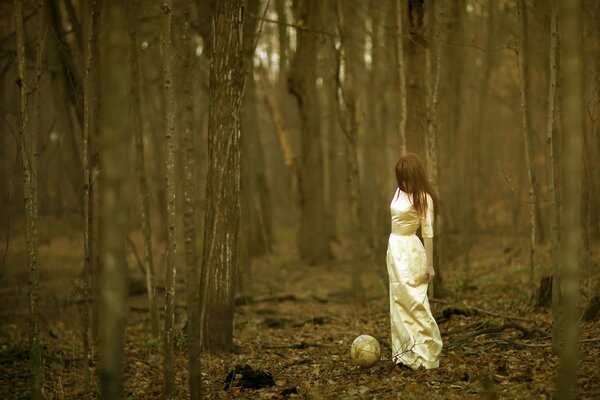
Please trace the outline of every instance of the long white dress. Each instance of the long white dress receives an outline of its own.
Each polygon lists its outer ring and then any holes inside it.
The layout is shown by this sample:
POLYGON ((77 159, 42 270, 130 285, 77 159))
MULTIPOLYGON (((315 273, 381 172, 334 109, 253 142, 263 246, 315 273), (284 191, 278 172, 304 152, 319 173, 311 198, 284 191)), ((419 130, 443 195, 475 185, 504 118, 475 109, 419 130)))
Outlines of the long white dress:
POLYGON ((390 284, 390 306, 392 357, 394 362, 404 364, 414 369, 422 366, 428 369, 438 367, 442 344, 440 332, 436 322, 432 315, 427 294, 428 285, 426 272, 427 258, 424 246, 416 234, 420 226, 423 238, 433 238, 433 214, 431 197, 427 197, 428 205, 425 215, 420 217, 407 194, 397 188, 390 206, 391 216, 391 233, 389 237, 387 253, 387 266, 390 284))

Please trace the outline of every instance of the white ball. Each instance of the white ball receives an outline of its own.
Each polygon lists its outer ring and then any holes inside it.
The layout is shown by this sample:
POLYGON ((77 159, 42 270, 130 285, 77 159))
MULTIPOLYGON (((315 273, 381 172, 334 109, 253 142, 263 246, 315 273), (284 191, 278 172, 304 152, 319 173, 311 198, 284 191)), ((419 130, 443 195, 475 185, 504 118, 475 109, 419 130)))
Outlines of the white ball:
POLYGON ((381 356, 381 348, 379 342, 373 337, 369 335, 359 335, 353 342, 351 346, 351 360, 360 367, 367 368, 374 366, 379 360, 381 356))

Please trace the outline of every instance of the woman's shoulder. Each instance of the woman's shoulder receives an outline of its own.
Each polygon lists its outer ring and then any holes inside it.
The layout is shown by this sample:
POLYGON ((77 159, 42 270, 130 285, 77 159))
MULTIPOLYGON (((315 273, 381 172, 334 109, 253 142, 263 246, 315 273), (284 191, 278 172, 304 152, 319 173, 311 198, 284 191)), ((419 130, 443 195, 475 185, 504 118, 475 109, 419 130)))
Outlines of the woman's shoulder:
POLYGON ((431 195, 432 194, 426 193, 426 198, 427 206, 428 208, 433 209, 434 205, 433 199, 431 195))

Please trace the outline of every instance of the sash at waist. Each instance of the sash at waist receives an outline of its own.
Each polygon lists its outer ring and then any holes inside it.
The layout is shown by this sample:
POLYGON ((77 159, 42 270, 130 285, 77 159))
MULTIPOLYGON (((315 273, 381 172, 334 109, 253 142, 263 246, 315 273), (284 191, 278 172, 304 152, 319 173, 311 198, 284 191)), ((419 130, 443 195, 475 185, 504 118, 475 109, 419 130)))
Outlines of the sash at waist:
POLYGON ((391 233, 395 235, 408 236, 416 234, 418 227, 408 226, 392 226, 391 233))

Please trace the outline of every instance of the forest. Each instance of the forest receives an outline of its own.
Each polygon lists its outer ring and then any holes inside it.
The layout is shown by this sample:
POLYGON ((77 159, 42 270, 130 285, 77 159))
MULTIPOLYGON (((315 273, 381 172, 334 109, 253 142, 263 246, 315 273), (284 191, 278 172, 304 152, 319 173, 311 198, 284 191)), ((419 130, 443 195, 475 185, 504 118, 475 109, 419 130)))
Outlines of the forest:
POLYGON ((600 0, 0 0, 0 399, 526 399, 600 399, 600 0), (396 366, 390 345, 390 290, 386 260, 390 223, 390 202, 398 186, 393 166, 407 151, 423 158, 436 197, 432 262, 436 273, 428 288, 429 302, 444 341, 438 369, 412 369, 396 366), (360 368, 349 355, 354 338, 367 333, 381 344, 381 358, 372 368, 360 368))

